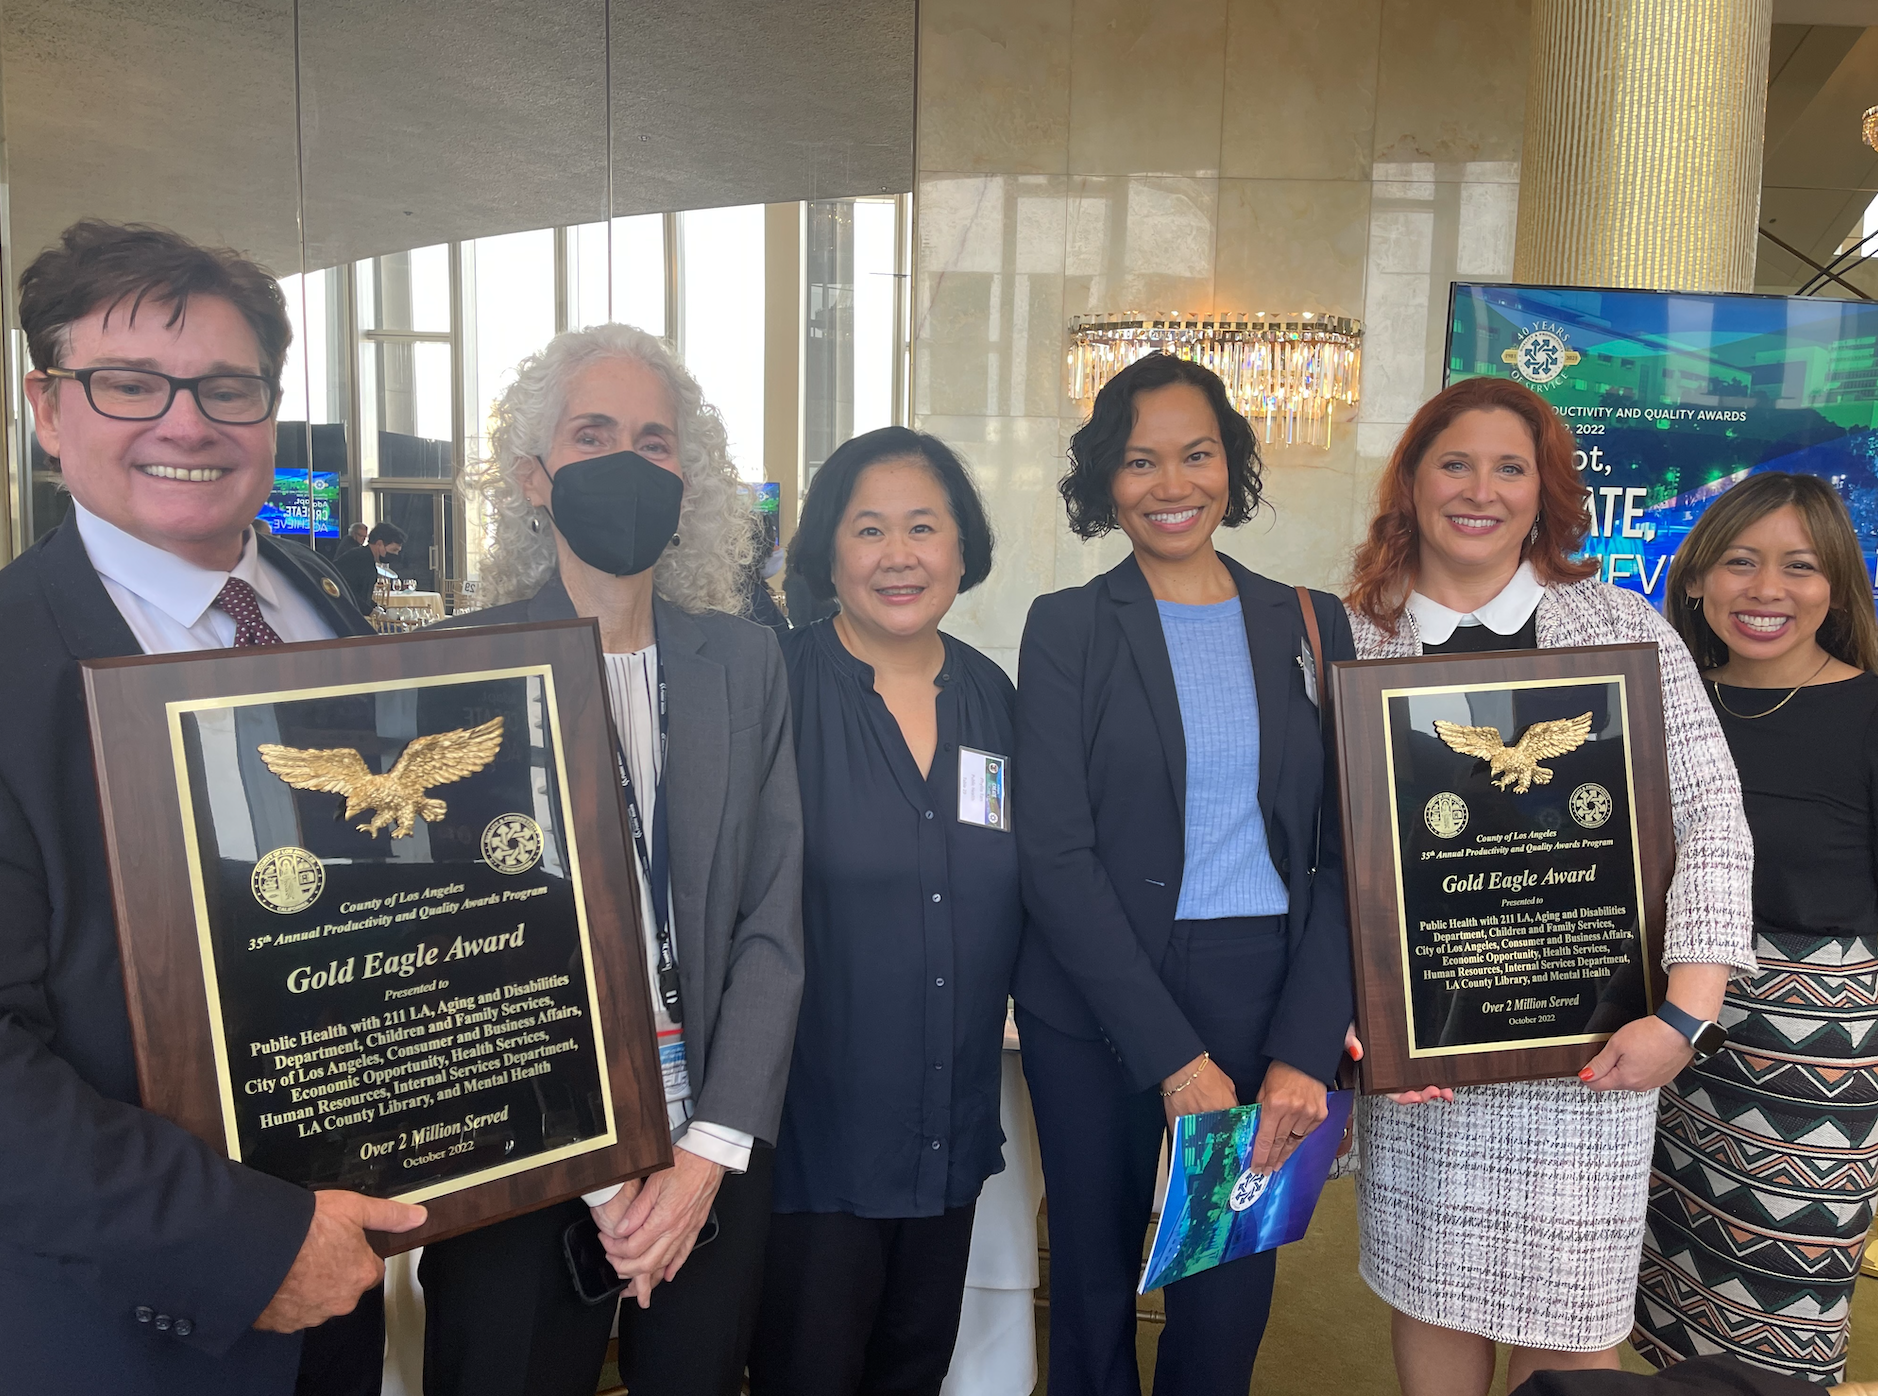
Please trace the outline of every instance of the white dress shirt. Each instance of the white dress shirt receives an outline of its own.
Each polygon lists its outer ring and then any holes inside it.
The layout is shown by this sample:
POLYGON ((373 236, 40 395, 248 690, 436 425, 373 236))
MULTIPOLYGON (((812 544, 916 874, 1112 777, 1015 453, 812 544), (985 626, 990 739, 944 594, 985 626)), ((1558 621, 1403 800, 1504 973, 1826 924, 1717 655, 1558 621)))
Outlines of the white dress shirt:
POLYGON ((332 639, 336 634, 314 606, 292 583, 259 557, 253 530, 245 532, 240 559, 228 572, 204 569, 124 531, 92 513, 74 499, 72 514, 88 555, 111 598, 143 651, 152 654, 227 648, 235 644, 236 620, 213 605, 230 576, 254 587, 263 617, 284 642, 332 639))
MULTIPOLYGON (((658 728, 658 657, 656 644, 633 654, 604 654, 610 706, 633 781, 633 791, 648 839, 656 818, 662 764, 658 728)), ((659 1043, 669 1123, 675 1146, 710 1160, 733 1172, 746 1172, 754 1140, 750 1133, 691 1118, 692 1093, 684 1050, 682 1024, 673 1024, 654 988, 652 1005, 659 1043)), ((649 984, 656 986, 658 955, 655 914, 646 877, 640 877, 641 920, 645 929, 649 984)), ((590 1206, 601 1205, 617 1194, 617 1186, 584 1196, 590 1206)), ((668 915, 675 917, 676 909, 668 899, 668 915)))
POLYGON ((1456 628, 1482 624, 1498 636, 1515 635, 1534 613, 1545 592, 1529 562, 1523 562, 1502 591, 1491 600, 1470 613, 1460 613, 1417 592, 1411 592, 1404 606, 1414 620, 1423 645, 1439 645, 1448 641, 1456 628))

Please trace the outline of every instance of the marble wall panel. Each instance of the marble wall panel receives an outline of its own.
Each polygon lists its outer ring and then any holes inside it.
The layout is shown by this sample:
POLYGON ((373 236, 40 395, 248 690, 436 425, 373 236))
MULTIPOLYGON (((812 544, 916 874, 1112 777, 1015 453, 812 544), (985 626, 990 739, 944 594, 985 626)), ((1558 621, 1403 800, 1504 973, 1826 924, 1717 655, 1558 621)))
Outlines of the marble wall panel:
POLYGON ((943 100, 923 103, 916 129, 921 170, 1064 173, 1068 171, 1072 0, 924 0, 919 9, 920 90, 924 94, 943 94, 943 100))
POLYGON ((1138 0, 1075 0, 1072 26, 1069 172, 1075 174, 1179 174, 1210 177, 1219 173, 1227 27, 1227 0, 1183 0, 1176 4, 1148 4, 1138 0))
POLYGON ((1036 596, 1056 589, 1056 538, 1067 533, 1054 483, 1061 473, 1061 422, 1055 415, 1044 417, 928 416, 918 423, 919 428, 939 437, 957 450, 970 470, 997 533, 993 569, 986 581, 957 600, 945 623, 945 630, 981 649, 1014 672, 1016 655, 1029 605, 1036 596))
POLYGON ((1368 178, 1375 118, 1376 58, 1383 0, 1229 0, 1220 174, 1225 178, 1319 179, 1359 180, 1368 178))
POLYGON ((1070 177, 1067 195, 1064 305, 1066 316, 1111 311, 1183 312, 1212 309, 1219 181, 1177 177, 1070 177))
POLYGON ((1382 0, 1373 156, 1377 161, 1428 160, 1450 164, 1471 161, 1519 161, 1521 153, 1530 27, 1530 0, 1382 0))
POLYGON ((913 401, 915 413, 1052 414, 1061 410, 1062 304, 1066 181, 1056 176, 943 175, 921 180, 915 296, 913 401))
POLYGON ((1221 529, 1215 538, 1217 548, 1250 568, 1287 585, 1304 585, 1340 592, 1344 582, 1350 545, 1349 526, 1357 461, 1355 432, 1347 428, 1333 433, 1330 449, 1273 446, 1265 451, 1264 505, 1255 517, 1237 529, 1221 529))
POLYGON ((1361 317, 1368 238, 1370 185, 1346 180, 1221 179, 1220 184, 1213 308, 1229 311, 1311 311, 1361 317))
POLYGON ((1006 15, 986 0, 928 0, 922 7, 921 175, 916 205, 914 424, 957 444, 978 477, 1000 541, 994 576, 955 606, 947 627, 1014 671, 1023 621, 1036 594, 1084 583, 1128 554, 1122 533, 1087 542, 1070 536, 1054 486, 1082 411, 1066 394, 1067 320, 1093 311, 1322 310, 1362 316, 1367 325, 1361 409, 1336 425, 1331 450, 1265 445, 1269 512, 1218 539, 1222 550, 1274 578, 1339 590, 1373 508, 1375 484, 1408 417, 1439 385, 1446 302, 1453 280, 1499 280, 1510 274, 1523 114, 1527 0, 1201 0, 1181 5, 1122 0, 1040 0, 1006 15))

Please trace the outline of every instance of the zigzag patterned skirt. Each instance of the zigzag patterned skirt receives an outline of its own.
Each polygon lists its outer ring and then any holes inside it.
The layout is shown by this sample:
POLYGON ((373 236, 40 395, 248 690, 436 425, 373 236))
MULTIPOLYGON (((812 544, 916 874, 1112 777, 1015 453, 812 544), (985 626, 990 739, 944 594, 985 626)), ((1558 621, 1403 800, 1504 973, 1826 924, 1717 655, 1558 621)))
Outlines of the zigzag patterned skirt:
POLYGON ((1721 1018, 1730 1035, 1730 1047, 1662 1090, 1633 1345, 1659 1367, 1702 1354, 1731 1353, 1748 1363, 1823 1384, 1842 1380, 1852 1293, 1878 1187, 1878 950, 1863 939, 1757 929, 1758 974, 1731 984, 1721 1018))

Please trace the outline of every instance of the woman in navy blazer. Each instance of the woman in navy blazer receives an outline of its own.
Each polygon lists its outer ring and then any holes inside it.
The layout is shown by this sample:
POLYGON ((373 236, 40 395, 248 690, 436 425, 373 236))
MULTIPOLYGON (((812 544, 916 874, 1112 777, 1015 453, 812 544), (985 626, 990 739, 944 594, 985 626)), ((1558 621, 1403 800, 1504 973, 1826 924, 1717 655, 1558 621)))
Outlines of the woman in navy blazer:
MULTIPOLYGON (((1073 531, 1087 539, 1120 526, 1135 544, 1131 557, 1087 585, 1038 598, 1029 614, 1021 649, 1013 789, 1027 926, 1013 985, 1050 1206, 1051 1304, 1049 1386, 1053 1396, 1137 1394, 1134 1299, 1161 1138, 1176 1116, 1258 1100, 1263 1107, 1254 1166, 1274 1169, 1326 1115, 1326 1090, 1344 1046, 1353 1006, 1334 773, 1300 595, 1217 554, 1212 532, 1247 520, 1259 505, 1259 461, 1252 431, 1207 369, 1161 354, 1129 366, 1105 387, 1071 449, 1073 465, 1061 484, 1073 531)), ((1269 1305, 1275 1257, 1265 1251, 1169 1285, 1155 1384, 1156 1393, 1246 1391, 1269 1305)), ((1348 620, 1335 597, 1309 593, 1326 663, 1355 657, 1348 620)))

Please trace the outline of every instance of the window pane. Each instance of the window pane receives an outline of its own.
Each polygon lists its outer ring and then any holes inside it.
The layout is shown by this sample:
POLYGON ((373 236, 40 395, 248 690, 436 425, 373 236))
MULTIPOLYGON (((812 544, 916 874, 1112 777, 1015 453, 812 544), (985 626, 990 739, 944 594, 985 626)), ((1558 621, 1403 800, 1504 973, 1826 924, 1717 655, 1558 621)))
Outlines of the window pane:
POLYGON ((899 284, 896 274, 895 201, 864 199, 854 203, 853 304, 853 431, 856 435, 894 423, 893 389, 895 352, 894 313, 899 284))
POLYGON ((805 222, 806 308, 803 378, 803 448, 809 480, 825 459, 854 433, 854 200, 821 200, 808 203, 805 222))
POLYGON ((358 310, 360 330, 410 330, 428 332, 450 331, 448 245, 441 244, 360 261, 358 265, 358 310))
POLYGON ((764 399, 764 209, 759 205, 687 212, 680 216, 683 277, 680 353, 700 384, 706 401, 717 408, 727 425, 731 458, 743 480, 759 483, 764 477, 762 450, 764 399))
POLYGON ((608 252, 605 225, 597 222, 568 228, 568 259, 570 328, 583 328, 603 323, 609 319, 608 287, 609 283, 608 252))
POLYGON ((666 337, 665 303, 664 216, 653 214, 613 219, 612 318, 658 336, 666 337))
POLYGON ((470 330, 465 339, 467 385, 470 390, 466 424, 467 448, 473 459, 486 456, 489 412, 496 398, 512 380, 519 361, 543 348, 553 336, 555 325, 554 251, 552 230, 544 229, 483 239, 464 244, 464 277, 470 293, 466 312, 470 330))
POLYGON ((294 337, 286 358, 279 421, 308 421, 318 424, 344 422, 348 409, 342 321, 342 276, 339 268, 280 278, 294 337))

